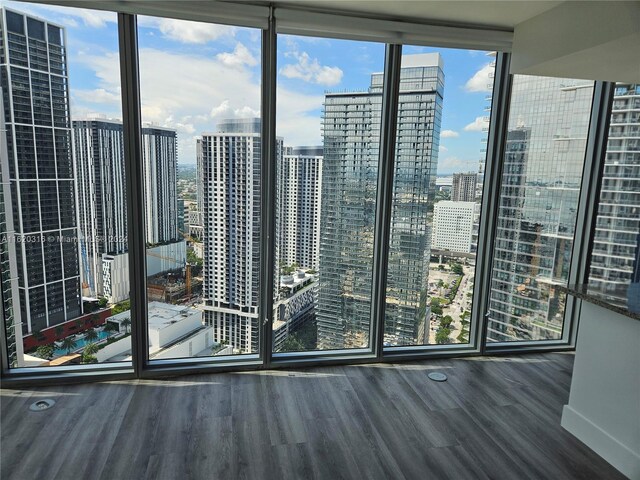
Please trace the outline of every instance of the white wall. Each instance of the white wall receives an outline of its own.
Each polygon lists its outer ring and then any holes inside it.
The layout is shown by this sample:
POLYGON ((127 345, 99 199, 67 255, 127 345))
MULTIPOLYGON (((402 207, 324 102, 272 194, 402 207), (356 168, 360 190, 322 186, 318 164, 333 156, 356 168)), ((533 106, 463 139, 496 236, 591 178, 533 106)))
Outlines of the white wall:
MULTIPOLYGON (((104 284, 106 288, 110 289, 110 295, 104 294, 110 303, 117 303, 129 298, 130 294, 128 253, 116 255, 108 255, 104 254, 102 257, 104 284)), ((182 240, 177 242, 147 249, 147 275, 151 276, 167 271, 180 269, 185 266, 186 256, 186 241, 182 240)))
POLYGON ((188 358, 193 356, 198 353, 208 349, 210 355, 210 349, 212 349, 214 345, 213 336, 213 327, 207 327, 196 334, 179 343, 157 353, 152 353, 152 358, 155 359, 178 358, 188 358))
MULTIPOLYGON (((149 342, 152 350, 161 348, 192 331, 196 330, 202 326, 202 311, 185 308, 187 311, 187 317, 178 314, 173 319, 174 323, 167 323, 171 320, 166 319, 166 323, 159 325, 152 324, 153 318, 150 319, 149 334, 149 342)), ((150 316, 153 316, 153 310, 151 307, 149 311, 150 316)))
POLYGON ((640 55, 638 47, 640 43, 640 2, 606 1, 594 1, 572 2, 567 1, 552 9, 515 26, 510 73, 636 83, 640 80, 640 55))
POLYGON ((96 357, 99 363, 103 362, 111 358, 116 356, 121 355, 126 352, 131 350, 131 336, 129 336, 124 338, 110 344, 101 349, 96 353, 96 357))
POLYGON ((569 402, 563 409, 561 425, 632 480, 640 478, 640 320, 635 320, 583 301, 580 316, 580 321, 569 402))

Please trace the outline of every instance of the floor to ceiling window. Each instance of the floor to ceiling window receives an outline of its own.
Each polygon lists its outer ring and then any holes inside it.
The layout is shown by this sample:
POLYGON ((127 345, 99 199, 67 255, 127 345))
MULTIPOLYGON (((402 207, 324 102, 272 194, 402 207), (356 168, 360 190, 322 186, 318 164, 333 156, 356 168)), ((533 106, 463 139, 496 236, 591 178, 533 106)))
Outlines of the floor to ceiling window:
MULTIPOLYGON (((255 7, 262 17, 243 17, 231 7, 193 21, 173 19, 169 10, 152 10, 158 17, 4 1, 0 17, 0 79, 2 115, 0 134, 0 291, 3 359, 10 368, 64 366, 51 372, 82 369, 139 371, 180 367, 216 368, 234 363, 274 364, 342 356, 386 358, 461 350, 480 353, 483 341, 490 349, 570 345, 575 310, 561 289, 581 274, 571 254, 591 242, 588 281, 624 301, 639 280, 640 95, 636 84, 620 83, 615 87, 606 154, 602 161, 593 158, 591 114, 603 84, 594 81, 508 74, 509 54, 385 43, 401 41, 389 32, 329 31, 296 26, 294 12, 270 20, 268 8, 255 7), (597 198, 584 190, 592 164, 603 171, 597 198), (582 230, 591 209, 597 212, 593 233, 582 230), (134 282, 138 267, 146 265, 147 282, 134 282), (135 215, 144 211, 145 223, 128 219, 127 205, 135 215), (495 97, 510 104, 496 115, 495 97), (123 126, 139 113, 141 125, 123 126), (140 84, 131 80, 137 66, 140 84)), ((474 47, 467 41, 442 40, 441 45, 474 47)), ((40 374, 37 368, 17 372, 40 374)))
POLYGON ((388 265, 384 343, 385 347, 431 345, 466 344, 470 342, 471 321, 476 257, 486 151, 486 143, 493 85, 494 55, 487 52, 404 46, 402 55, 398 111, 391 225, 388 265))
POLYGON ((556 340, 561 338, 565 327, 565 309, 566 295, 556 287, 567 284, 575 229, 594 85, 592 81, 517 75, 513 81, 506 145, 502 162, 502 174, 496 224, 489 308, 487 342, 533 341, 556 340))
POLYGON ((629 289, 631 283, 640 284, 640 86, 636 84, 619 83, 615 86, 608 140, 603 169, 595 229, 590 260, 589 284, 595 288, 604 290, 619 301, 631 301, 635 298, 640 298, 640 291, 629 289))
POLYGON ((380 140, 384 55, 384 44, 286 35, 278 35, 277 115, 276 128, 278 139, 277 176, 277 278, 274 291, 273 352, 357 349, 370 349, 373 250, 380 140))
POLYGON ((113 359, 108 353, 113 342, 130 345, 128 330, 109 321, 113 312, 129 310, 122 302, 128 295, 127 265, 116 260, 127 251, 126 204, 124 184, 117 18, 115 13, 57 7, 13 4, 1 10, 1 33, 0 59, 2 98, 2 132, 0 210, 2 282, 1 298, 5 324, 8 364, 12 367, 63 366, 106 362, 113 359))
POLYGON ((138 17, 138 31, 142 120, 142 155, 144 164, 149 355, 150 360, 221 356, 258 353, 260 336, 258 317, 260 284, 261 186, 261 32, 256 29, 151 17, 138 17))

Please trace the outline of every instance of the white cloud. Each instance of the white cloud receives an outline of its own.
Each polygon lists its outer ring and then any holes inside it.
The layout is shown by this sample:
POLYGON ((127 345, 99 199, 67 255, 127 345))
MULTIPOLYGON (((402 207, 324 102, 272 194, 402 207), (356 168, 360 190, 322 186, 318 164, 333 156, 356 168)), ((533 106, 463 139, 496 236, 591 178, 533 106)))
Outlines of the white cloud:
POLYGON ((108 22, 117 22, 117 17, 114 13, 110 12, 100 11, 96 10, 76 9, 72 9, 73 13, 70 11, 69 13, 75 14, 76 16, 80 17, 85 25, 92 28, 102 28, 106 26, 108 22))
POLYGON ((252 108, 246 105, 240 108, 233 108, 230 104, 229 98, 225 100, 217 106, 211 109, 210 117, 214 119, 239 118, 254 118, 260 116, 260 110, 252 108))
POLYGON ((183 43, 202 44, 227 36, 233 37, 236 31, 235 27, 230 26, 206 23, 185 21, 176 19, 162 18, 140 17, 139 24, 148 27, 154 27, 158 28, 164 37, 183 43))
POLYGON ((78 19, 86 26, 93 28, 100 28, 104 27, 109 23, 117 23, 117 14, 114 12, 86 9, 73 7, 64 7, 55 5, 37 4, 26 4, 21 1, 17 2, 1 0, 0 7, 5 6, 16 9, 25 13, 47 18, 47 19, 64 25, 70 27, 75 27, 79 26, 78 19))
POLYGON ((465 90, 469 92, 491 92, 493 83, 493 79, 494 67, 491 62, 485 65, 468 80, 465 85, 465 90))
POLYGON ((233 52, 228 53, 226 52, 218 54, 216 58, 226 65, 233 67, 241 66, 245 65, 252 66, 258 65, 258 60, 242 43, 238 43, 233 52))
POLYGON ((448 150, 445 146, 441 145, 439 147, 439 152, 442 153, 447 152, 448 150))
POLYGON ((97 88, 99 89, 85 90, 73 89, 72 94, 77 97, 77 99, 90 103, 113 104, 119 105, 121 101, 121 96, 119 92, 109 91, 103 88, 97 88))
POLYGON ((459 137, 459 133, 455 131, 451 130, 443 130, 440 135, 442 139, 443 138, 452 138, 459 137))
MULTIPOLYGON (((214 132, 218 121, 228 118, 256 117, 260 115, 260 80, 252 69, 245 65, 230 65, 218 57, 180 53, 144 48, 139 51, 141 84, 141 104, 143 121, 174 128, 178 131, 179 161, 183 163, 195 163, 195 142, 193 137, 206 132, 214 132), (169 65, 171 74, 166 73, 169 65)), ((318 144, 321 138, 320 119, 323 96, 302 94, 278 88, 278 134, 284 136, 288 145, 318 144)), ((98 80, 97 88, 104 91, 103 99, 113 101, 112 110, 119 111, 120 99, 119 92, 120 78, 117 52, 105 52, 87 48, 84 52, 75 56, 74 60, 93 71, 98 80)), ((74 101, 72 113, 74 117, 91 109, 95 98, 80 94, 74 101)))
POLYGON ((317 58, 312 58, 305 52, 300 53, 296 51, 286 53, 286 56, 292 57, 298 61, 294 64, 288 64, 280 69, 280 73, 287 78, 297 78, 309 82, 327 86, 335 86, 342 80, 343 72, 339 67, 333 67, 320 65, 317 58))
POLYGON ((62 24, 67 27, 73 28, 77 28, 79 25, 77 21, 74 18, 70 17, 66 17, 61 20, 62 24))
POLYGON ((316 96, 308 95, 278 87, 277 94, 277 119, 276 123, 277 135, 284 137, 285 143, 292 146, 301 145, 322 145, 321 130, 321 109, 324 99, 322 95, 316 96))
POLYGON ((193 124, 187 124, 179 123, 179 122, 174 124, 174 126, 178 132, 190 135, 193 135, 196 131, 196 130, 193 124))
POLYGON ((476 117, 474 121, 464 127, 464 131, 478 131, 478 132, 482 131, 487 128, 488 128, 489 123, 488 118, 484 117, 476 117))
POLYGON ((454 156, 452 157, 448 157, 443 159, 439 159, 438 164, 438 174, 465 171, 473 171, 477 166, 477 162, 472 160, 462 160, 459 158, 454 156))

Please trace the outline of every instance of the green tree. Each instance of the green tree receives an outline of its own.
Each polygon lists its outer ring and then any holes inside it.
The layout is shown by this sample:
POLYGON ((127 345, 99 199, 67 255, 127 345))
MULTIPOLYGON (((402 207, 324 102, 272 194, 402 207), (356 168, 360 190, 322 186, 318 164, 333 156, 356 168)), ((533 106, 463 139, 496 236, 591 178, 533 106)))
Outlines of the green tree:
POLYGON ((118 328, 114 323, 110 322, 106 322, 104 326, 104 330, 107 331, 111 331, 111 332, 119 330, 118 329, 118 328))
POLYGON ((45 340, 47 338, 46 337, 42 332, 40 329, 34 329, 32 332, 33 337, 36 341, 41 342, 45 340))
POLYGON ((442 315, 443 311, 442 307, 438 304, 431 306, 431 312, 434 314, 438 315, 442 315))
POLYGON ((91 328, 85 332, 85 339, 89 342, 95 342, 99 337, 99 336, 95 329, 91 328))
POLYGON ((66 350, 67 350, 67 354, 71 354, 71 353, 77 346, 77 344, 74 338, 70 336, 68 336, 62 340, 62 348, 66 350))
POLYGON ((203 264, 203 259, 202 259, 196 255, 194 251, 191 249, 187 251, 187 262, 192 265, 202 266, 203 264))
POLYGON ((462 265, 458 263, 455 263, 451 265, 451 271, 456 274, 459 275, 463 275, 464 273, 462 265))
POLYGON ((97 358, 95 355, 99 350, 98 344, 93 343, 88 343, 84 348, 82 354, 81 362, 84 364, 97 363, 97 358))
POLYGON ((61 325, 59 325, 55 327, 55 334, 56 338, 57 338, 61 337, 64 333, 64 327, 61 325))
POLYGON ((97 344, 95 343, 89 343, 84 347, 83 354, 90 355, 94 355, 98 352, 99 348, 97 344))
POLYGON ((450 339, 449 336, 451 332, 450 329, 446 328, 440 328, 436 333, 435 339, 437 344, 446 344, 450 343, 450 339))
POLYGON ((54 346, 51 344, 46 344, 48 345, 44 345, 38 346, 35 352, 35 355, 40 358, 49 360, 53 357, 54 353, 54 346))
POLYGON ((279 351, 282 352, 303 351, 305 350, 304 346, 298 339, 295 335, 289 335, 284 341, 279 351))
POLYGON ((446 329, 450 329, 450 327, 453 321, 453 319, 451 316, 447 315, 445 317, 440 320, 440 324, 441 328, 446 329))
POLYGON ((441 279, 439 279, 437 283, 437 287, 440 288, 442 288, 444 284, 444 281, 441 279))
POLYGON ((125 300, 115 305, 112 309, 112 314, 115 315, 119 313, 121 313, 125 311, 130 310, 130 300, 125 300))
POLYGON ((107 303, 107 299, 104 297, 100 297, 98 300, 98 306, 99 308, 103 308, 106 307, 107 303))
POLYGON ((127 333, 129 332, 129 328, 131 325, 131 321, 129 318, 125 318, 121 323, 121 324, 125 329, 127 333))

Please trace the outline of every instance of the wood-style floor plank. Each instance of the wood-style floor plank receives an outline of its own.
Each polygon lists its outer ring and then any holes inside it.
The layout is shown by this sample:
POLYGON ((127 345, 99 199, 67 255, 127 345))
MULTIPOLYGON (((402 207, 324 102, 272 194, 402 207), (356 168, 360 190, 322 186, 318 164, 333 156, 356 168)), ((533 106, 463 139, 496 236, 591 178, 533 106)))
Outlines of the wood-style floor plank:
POLYGON ((418 362, 186 376, 169 380, 117 382, 0 391, 0 478, 9 480, 84 479, 118 480, 137 479, 472 479, 616 479, 625 478, 581 442, 560 427, 561 412, 568 399, 573 359, 572 354, 540 354, 523 356, 450 359, 418 362), (57 404, 46 412, 29 412, 28 405, 40 398, 53 398, 57 404), (448 382, 430 382, 426 374, 435 370, 449 374, 448 382))

